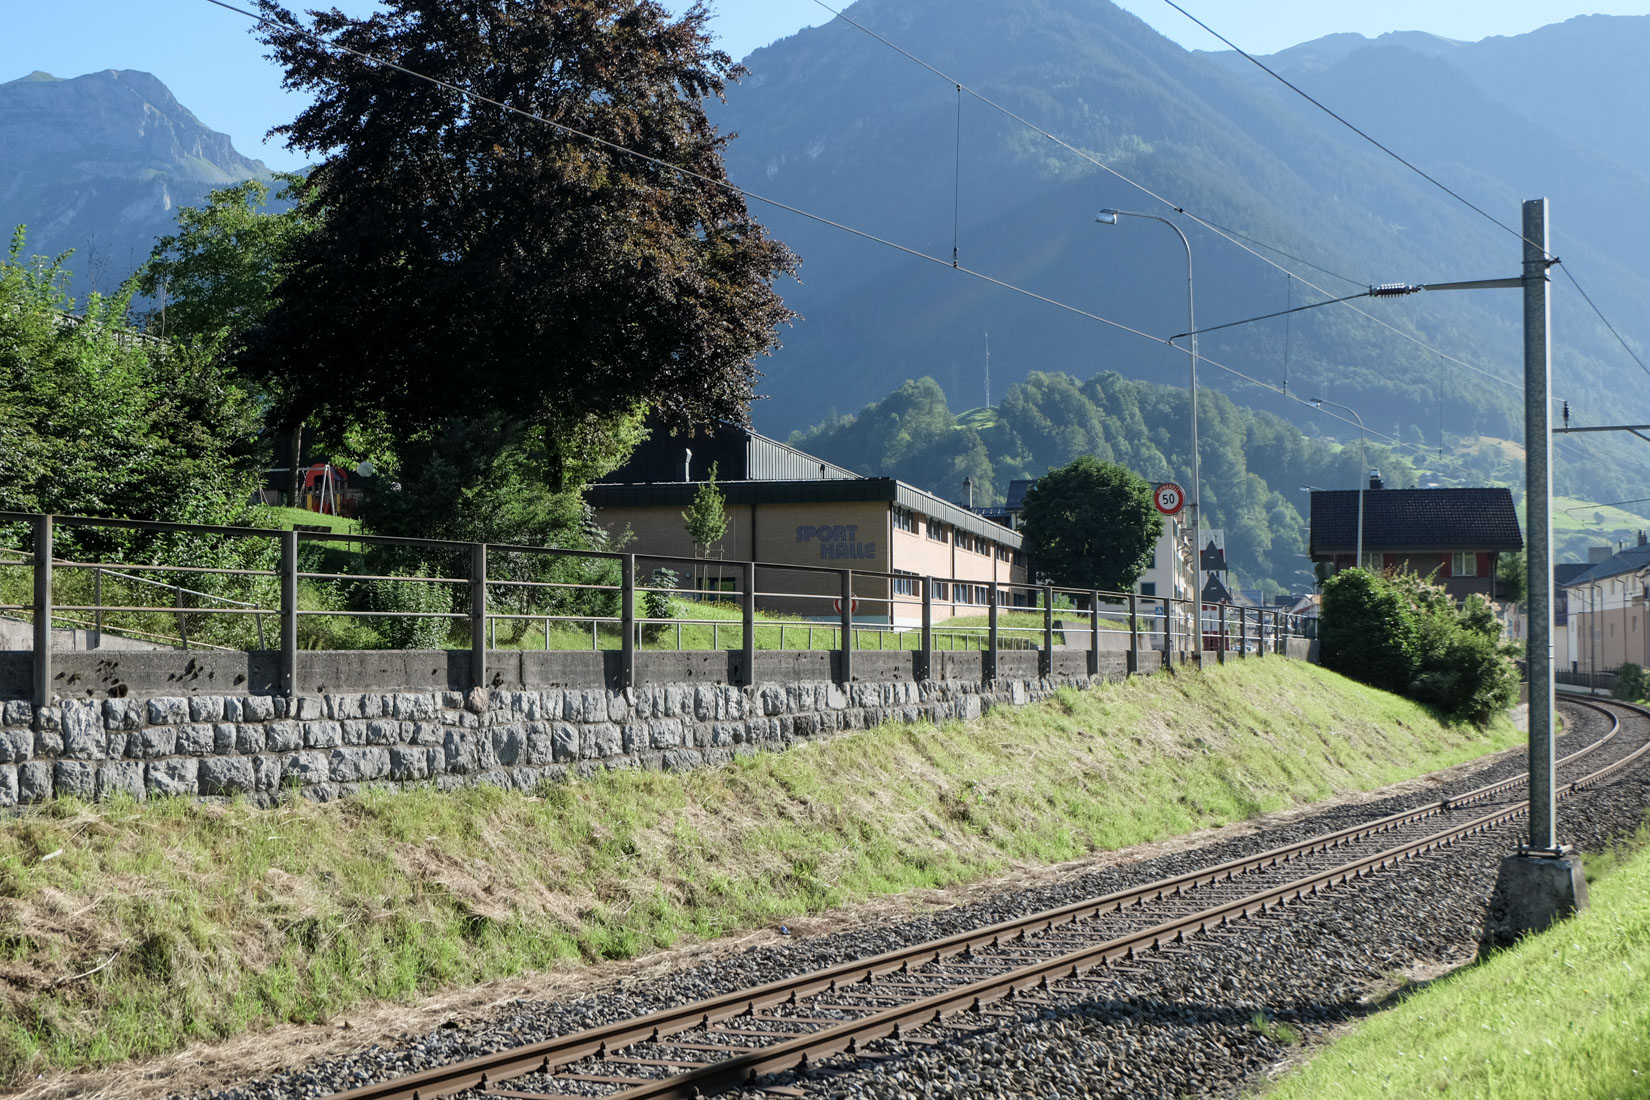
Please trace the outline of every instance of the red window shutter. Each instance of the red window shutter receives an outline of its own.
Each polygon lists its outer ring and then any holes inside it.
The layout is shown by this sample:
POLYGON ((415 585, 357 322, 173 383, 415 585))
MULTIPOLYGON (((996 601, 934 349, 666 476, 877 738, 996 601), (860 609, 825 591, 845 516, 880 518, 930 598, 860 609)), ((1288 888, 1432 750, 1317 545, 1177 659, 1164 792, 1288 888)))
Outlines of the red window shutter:
POLYGON ((1486 552, 1481 552, 1477 554, 1477 577, 1487 577, 1490 572, 1490 568, 1489 563, 1491 555, 1486 552))
POLYGON ((1440 579, 1448 579, 1452 577, 1453 553, 1446 552, 1442 556, 1442 560, 1438 574, 1440 579))

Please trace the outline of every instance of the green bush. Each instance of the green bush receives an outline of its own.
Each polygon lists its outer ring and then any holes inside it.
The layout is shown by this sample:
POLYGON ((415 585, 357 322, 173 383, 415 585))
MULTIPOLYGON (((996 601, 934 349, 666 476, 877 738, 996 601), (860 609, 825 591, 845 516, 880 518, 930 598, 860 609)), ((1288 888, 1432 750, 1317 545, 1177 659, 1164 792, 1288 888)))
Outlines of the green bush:
POLYGON ((1320 662, 1324 667, 1358 681, 1398 694, 1407 694, 1419 664, 1419 627, 1414 606, 1381 577, 1360 568, 1341 572, 1324 583, 1320 624, 1320 662))
MULTIPOLYGON (((394 579, 390 580, 369 580, 361 582, 368 610, 383 612, 447 613, 452 611, 452 587, 425 581, 394 579)), ((453 623, 452 619, 408 615, 404 617, 384 617, 373 620, 385 648, 426 650, 446 648, 453 623)), ((421 562, 410 568, 392 572, 389 576, 397 578, 431 575, 421 562)))
POLYGON ((1618 669, 1614 688, 1612 694, 1614 698, 1634 702, 1644 700, 1650 693, 1650 677, 1642 667, 1632 662, 1626 662, 1618 669))
POLYGON ((1484 724, 1516 698, 1517 672, 1500 642, 1500 626, 1488 602, 1474 595, 1458 610, 1443 589, 1410 572, 1379 575, 1353 568, 1325 581, 1320 639, 1322 665, 1358 681, 1408 697, 1429 706, 1447 720, 1484 724))

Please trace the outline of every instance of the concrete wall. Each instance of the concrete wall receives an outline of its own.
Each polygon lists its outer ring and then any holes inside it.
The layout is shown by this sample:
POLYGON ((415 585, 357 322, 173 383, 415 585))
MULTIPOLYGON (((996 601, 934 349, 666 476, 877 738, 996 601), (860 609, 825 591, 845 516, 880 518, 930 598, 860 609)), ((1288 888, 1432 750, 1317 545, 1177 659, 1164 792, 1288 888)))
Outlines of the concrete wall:
MULTIPOLYGON (((1038 677, 1036 653, 1001 653, 998 680, 984 687, 980 653, 936 653, 933 678, 917 681, 911 654, 855 654, 856 682, 836 684, 832 652, 759 653, 760 687, 725 684, 726 654, 665 654, 682 680, 622 690, 602 686, 607 654, 522 654, 518 671, 552 673, 585 686, 451 690, 434 681, 450 682, 454 668, 428 654, 348 655, 324 671, 338 682, 289 700, 272 692, 268 655, 213 654, 173 668, 117 662, 69 673, 89 694, 37 710, 19 699, 0 705, 0 808, 35 803, 55 797, 245 796, 267 804, 289 789, 325 801, 369 785, 433 784, 442 789, 480 782, 523 790, 602 767, 677 769, 724 763, 739 755, 884 723, 973 719, 999 704, 1024 705, 1065 686, 1091 685, 1085 653, 1055 652, 1051 677, 1038 677), (347 690, 338 685, 397 676, 405 677, 394 690, 347 690), (140 696, 129 688, 167 674, 172 693, 140 696)), ((1124 676, 1123 655, 1102 654, 1103 678, 1124 676)))

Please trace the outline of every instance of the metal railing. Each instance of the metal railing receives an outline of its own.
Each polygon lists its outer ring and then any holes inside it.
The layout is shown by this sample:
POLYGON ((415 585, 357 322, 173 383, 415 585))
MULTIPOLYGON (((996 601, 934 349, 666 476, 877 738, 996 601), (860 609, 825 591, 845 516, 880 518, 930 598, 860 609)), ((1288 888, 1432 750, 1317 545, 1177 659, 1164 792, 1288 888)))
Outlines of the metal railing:
POLYGON ((501 630, 508 648, 528 648, 536 631, 545 649, 582 647, 618 650, 620 683, 637 684, 637 652, 662 649, 727 651, 740 654, 736 676, 754 683, 756 649, 831 650, 837 679, 852 681, 856 651, 908 651, 919 679, 931 676, 937 652, 979 652, 983 680, 994 680, 1003 652, 1036 652, 1039 675, 1051 675, 1057 650, 1086 650, 1088 674, 1098 673, 1102 648, 1124 652, 1130 673, 1202 660, 1286 652, 1287 639, 1301 636, 1301 621, 1274 610, 1197 604, 1165 597, 1068 588, 990 577, 937 577, 775 562, 726 561, 550 547, 473 543, 322 531, 277 530, 0 512, 0 524, 29 526, 33 551, 0 566, 29 573, 28 602, 0 603, 0 613, 16 613, 33 620, 33 694, 41 704, 50 697, 54 624, 70 623, 159 637, 144 616, 175 615, 180 645, 279 652, 281 691, 297 694, 300 641, 350 649, 349 639, 326 634, 324 624, 333 620, 386 624, 404 632, 412 624, 437 621, 438 644, 403 648, 468 648, 470 684, 487 685, 489 652, 498 652, 501 630), (238 568, 55 558, 55 533, 59 528, 114 530, 260 542, 279 551, 275 568, 238 568), (111 576, 170 593, 174 606, 105 602, 104 582, 111 576), (414 596, 373 602, 322 598, 325 588, 414 596), (67 576, 91 575, 91 593, 55 599, 67 576), (197 576, 195 588, 141 577, 144 571, 197 576), (279 644, 267 647, 263 619, 279 622, 279 644), (693 586, 672 584, 672 566, 685 566, 693 586), (251 616, 256 635, 222 626, 251 616), (324 568, 328 556, 346 558, 355 571, 324 568), (208 590, 213 583, 235 587, 236 596, 208 590), (413 562, 411 571, 394 567, 397 560, 413 562), (445 557, 448 569, 429 567, 445 557))

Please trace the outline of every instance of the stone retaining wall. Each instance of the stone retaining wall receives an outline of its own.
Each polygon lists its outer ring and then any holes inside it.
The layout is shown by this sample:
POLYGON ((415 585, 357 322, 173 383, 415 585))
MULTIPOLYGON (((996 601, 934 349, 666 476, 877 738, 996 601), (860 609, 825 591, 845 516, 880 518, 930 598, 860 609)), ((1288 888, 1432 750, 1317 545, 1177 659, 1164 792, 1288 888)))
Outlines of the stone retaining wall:
MULTIPOLYGON (((724 763, 738 755, 892 721, 974 719, 994 705, 1035 702, 1064 685, 1087 687, 1086 655, 1055 655, 1053 676, 1038 677, 1034 654, 1002 654, 996 682, 979 683, 979 654, 936 654, 935 679, 912 679, 909 655, 864 655, 863 678, 847 685, 819 677, 745 687, 710 682, 663 683, 618 690, 606 687, 312 693, 296 696, 215 693, 202 679, 179 682, 174 694, 66 698, 39 710, 19 699, 0 705, 0 808, 35 803, 55 797, 245 796, 268 804, 289 788, 320 800, 336 798, 368 785, 431 784, 443 789, 479 782, 522 789, 602 767, 679 769, 724 763)), ((1106 654, 1100 679, 1124 675, 1122 660, 1106 654)))

